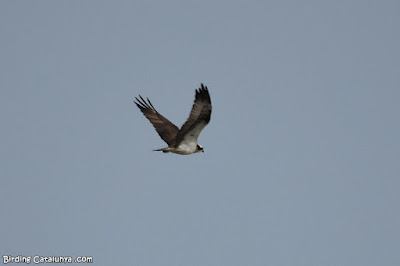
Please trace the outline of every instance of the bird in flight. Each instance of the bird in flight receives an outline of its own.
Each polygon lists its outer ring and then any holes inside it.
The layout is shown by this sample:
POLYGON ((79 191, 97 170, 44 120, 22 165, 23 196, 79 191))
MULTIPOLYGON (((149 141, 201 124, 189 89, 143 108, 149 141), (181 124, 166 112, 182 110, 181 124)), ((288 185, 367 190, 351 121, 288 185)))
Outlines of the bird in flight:
POLYGON ((197 143, 198 136, 204 128, 210 122, 212 108, 210 96, 207 87, 202 84, 200 88, 196 90, 195 99, 189 117, 180 129, 159 113, 153 106, 149 99, 147 97, 147 103, 139 94, 139 98, 135 97, 136 99, 135 103, 144 115, 152 124, 160 136, 168 145, 168 147, 154 150, 155 151, 161 151, 165 153, 171 152, 182 155, 187 155, 199 152, 204 152, 203 147, 197 143))

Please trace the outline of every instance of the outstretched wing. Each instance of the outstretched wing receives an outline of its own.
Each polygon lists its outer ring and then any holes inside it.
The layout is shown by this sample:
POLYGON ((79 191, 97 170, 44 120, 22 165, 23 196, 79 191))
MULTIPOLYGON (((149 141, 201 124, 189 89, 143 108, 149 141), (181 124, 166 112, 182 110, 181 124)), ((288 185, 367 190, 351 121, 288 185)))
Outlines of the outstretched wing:
POLYGON ((182 141, 193 142, 197 143, 197 140, 200 133, 209 122, 211 117, 211 113, 212 109, 210 96, 207 87, 201 84, 201 88, 196 90, 195 100, 189 117, 180 130, 178 134, 177 139, 176 145, 179 145, 182 141))
POLYGON ((167 119, 157 112, 148 98, 147 97, 147 102, 139 95, 140 99, 136 98, 135 103, 144 115, 152 124, 162 139, 170 146, 175 145, 177 134, 178 136, 179 128, 172 123, 167 119))

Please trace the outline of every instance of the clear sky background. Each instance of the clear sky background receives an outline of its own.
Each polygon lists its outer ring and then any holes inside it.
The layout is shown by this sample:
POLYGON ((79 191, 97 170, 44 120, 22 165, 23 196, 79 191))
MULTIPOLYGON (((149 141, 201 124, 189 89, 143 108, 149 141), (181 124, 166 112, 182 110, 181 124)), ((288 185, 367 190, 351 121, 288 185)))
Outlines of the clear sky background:
POLYGON ((400 119, 400 30, 400 1, 89 1, 0 1, 0 8, 0 249, 1 255, 46 256, 93 256, 96 265, 400 265, 400 119), (150 98, 158 111, 180 127, 188 117, 196 89, 202 82, 209 87, 213 106, 211 122, 200 135, 199 142, 206 152, 187 156, 152 152, 166 145, 131 100, 139 94, 150 98))

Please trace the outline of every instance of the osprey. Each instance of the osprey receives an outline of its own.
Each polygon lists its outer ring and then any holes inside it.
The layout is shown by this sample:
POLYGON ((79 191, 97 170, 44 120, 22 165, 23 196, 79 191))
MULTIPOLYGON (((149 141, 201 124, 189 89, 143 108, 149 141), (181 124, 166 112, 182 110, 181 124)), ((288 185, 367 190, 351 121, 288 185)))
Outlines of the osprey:
POLYGON ((160 136, 168 145, 168 147, 154 150, 155 151, 162 151, 166 153, 170 152, 183 155, 187 155, 199 152, 204 152, 203 147, 196 142, 200 133, 209 122, 211 117, 211 113, 212 109, 210 96, 207 87, 202 84, 200 88, 196 90, 195 98, 193 106, 188 119, 187 120, 180 129, 159 113, 153 106, 149 99, 147 97, 147 102, 139 95, 140 99, 136 98, 135 103, 144 115, 152 124, 160 136))

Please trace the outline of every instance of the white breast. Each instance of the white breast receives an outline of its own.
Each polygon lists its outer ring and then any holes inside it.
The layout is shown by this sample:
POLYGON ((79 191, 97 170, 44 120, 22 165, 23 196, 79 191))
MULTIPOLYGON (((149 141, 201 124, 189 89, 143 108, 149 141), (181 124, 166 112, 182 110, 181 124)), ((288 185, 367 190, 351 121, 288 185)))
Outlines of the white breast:
POLYGON ((182 141, 176 149, 175 152, 181 154, 190 154, 194 153, 197 149, 197 143, 192 141, 193 142, 186 141, 182 141))

